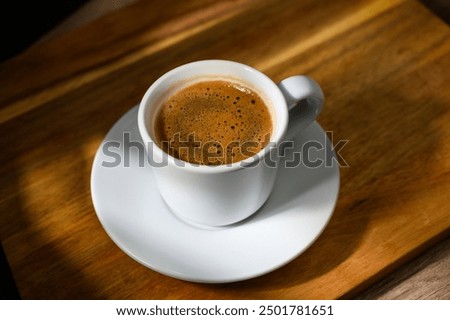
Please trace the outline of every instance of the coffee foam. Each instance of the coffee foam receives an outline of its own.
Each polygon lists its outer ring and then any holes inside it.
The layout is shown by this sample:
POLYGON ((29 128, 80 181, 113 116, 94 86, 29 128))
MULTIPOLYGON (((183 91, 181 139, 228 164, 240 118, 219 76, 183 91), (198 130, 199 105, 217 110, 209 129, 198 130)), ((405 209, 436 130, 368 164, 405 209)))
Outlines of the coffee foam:
POLYGON ((261 97, 248 88, 238 83, 220 80, 198 82, 180 90, 170 97, 161 107, 156 117, 155 128, 156 141, 161 148, 173 156, 182 160, 197 164, 216 165, 237 162, 255 154, 268 144, 272 130, 272 122, 270 112, 261 97))
POLYGON ((182 160, 197 164, 216 165, 237 162, 255 154, 268 144, 272 130, 272 121, 269 109, 259 95, 241 83, 219 80, 209 80, 192 84, 176 92, 163 103, 156 117, 155 130, 156 141, 161 148, 173 156, 182 160), (242 147, 245 142, 247 147, 242 147))

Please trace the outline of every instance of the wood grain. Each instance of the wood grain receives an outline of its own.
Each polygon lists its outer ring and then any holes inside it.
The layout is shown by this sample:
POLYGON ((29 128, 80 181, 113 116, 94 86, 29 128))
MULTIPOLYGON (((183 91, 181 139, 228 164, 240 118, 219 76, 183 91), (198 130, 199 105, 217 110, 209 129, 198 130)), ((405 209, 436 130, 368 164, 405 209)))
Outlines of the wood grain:
POLYGON ((450 237, 423 254, 400 268, 381 281, 362 293, 356 296, 357 299, 386 299, 390 300, 395 299, 429 299, 450 300, 450 237))
POLYGON ((450 66, 450 28, 415 1, 342 0, 336 1, 250 1, 220 2, 203 0, 196 2, 139 2, 56 39, 44 43, 0 66, 0 145, 3 151, 0 155, 0 237, 22 298, 39 298, 229 299, 314 299, 351 297, 449 234, 450 175, 449 114, 450 96, 448 70, 450 66), (333 140, 351 140, 340 153, 351 167, 341 169, 341 191, 335 213, 328 227, 315 244, 301 256, 281 269, 253 280, 223 285, 208 285, 189 283, 165 277, 136 263, 116 247, 101 228, 92 207, 89 189, 90 172, 94 153, 107 131, 122 114, 138 102, 148 86, 164 72, 182 63, 205 58, 224 58, 250 64, 262 70, 276 81, 296 73, 312 75, 322 86, 328 101, 319 121, 324 128, 333 131, 333 140))

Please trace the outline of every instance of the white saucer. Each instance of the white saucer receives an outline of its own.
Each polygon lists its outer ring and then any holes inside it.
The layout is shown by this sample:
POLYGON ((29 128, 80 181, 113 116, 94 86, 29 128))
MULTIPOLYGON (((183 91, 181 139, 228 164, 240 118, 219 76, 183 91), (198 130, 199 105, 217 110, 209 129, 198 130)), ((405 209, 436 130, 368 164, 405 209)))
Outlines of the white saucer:
MULTIPOLYGON (((123 116, 111 129, 97 152, 93 165, 91 180, 91 190, 94 206, 101 223, 112 240, 127 254, 140 263, 158 272, 176 278, 189 281, 211 283, 219 283, 239 281, 259 276, 272 271, 288 263, 307 249, 318 237, 324 229, 332 214, 337 198, 339 186, 339 173, 338 164, 333 159, 332 166, 327 167, 323 165, 315 169, 308 169, 302 164, 295 168, 280 167, 274 189, 267 203, 253 216, 241 223, 227 227, 215 228, 204 228, 188 224, 172 214, 160 196, 151 169, 145 160, 145 167, 138 167, 138 148, 131 148, 130 166, 125 168, 123 164, 114 168, 108 168, 101 165, 103 161, 111 162, 113 158, 106 156, 102 151, 103 144, 108 141, 123 142, 123 132, 130 132, 132 141, 141 141, 137 127, 137 106, 123 116)), ((316 122, 302 132, 301 137, 295 140, 295 149, 299 149, 305 141, 317 141, 327 148, 315 154, 321 159, 330 158, 333 154, 330 143, 322 129, 316 122)), ((293 149, 286 149, 286 159, 292 159, 293 149)), ((109 148, 123 155, 123 146, 119 149, 109 148)), ((316 160, 315 156, 311 154, 309 159, 316 160)))

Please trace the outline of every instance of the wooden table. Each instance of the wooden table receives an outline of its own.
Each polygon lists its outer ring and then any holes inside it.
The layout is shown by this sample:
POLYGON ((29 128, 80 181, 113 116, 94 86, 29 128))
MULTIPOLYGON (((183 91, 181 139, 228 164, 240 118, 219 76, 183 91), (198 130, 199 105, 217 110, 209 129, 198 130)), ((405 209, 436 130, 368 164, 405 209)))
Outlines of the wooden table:
POLYGON ((411 0, 255 1, 218 2, 202 0, 193 2, 141 1, 55 39, 44 42, 0 66, 0 162, 0 238, 22 298, 201 299, 303 299, 352 297, 450 234, 450 129, 448 125, 450 118, 450 28, 419 3, 411 0), (310 249, 285 267, 262 277, 234 284, 214 285, 194 284, 166 277, 141 266, 118 249, 103 230, 92 207, 89 186, 93 156, 107 131, 121 115, 138 102, 148 86, 167 70, 189 61, 211 58, 236 60, 256 67, 277 81, 293 74, 309 74, 323 86, 327 101, 319 121, 326 130, 333 131, 334 140, 351 140, 340 153, 351 167, 341 169, 341 191, 334 215, 326 230, 310 249))

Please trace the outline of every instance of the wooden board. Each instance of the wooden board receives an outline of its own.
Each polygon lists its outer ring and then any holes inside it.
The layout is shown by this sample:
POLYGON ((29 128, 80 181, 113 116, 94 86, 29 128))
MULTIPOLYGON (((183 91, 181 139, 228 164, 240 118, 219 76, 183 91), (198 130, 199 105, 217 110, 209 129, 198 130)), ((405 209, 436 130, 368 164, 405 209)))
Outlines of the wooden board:
POLYGON ((450 300, 450 238, 447 239, 434 246, 423 254, 402 266, 392 273, 366 290, 354 297, 356 299, 380 299, 387 300, 400 299, 404 300, 408 299, 443 300, 450 300))
POLYGON ((420 4, 411 0, 267 1, 155 1, 139 2, 56 39, 36 45, 23 54, 0 65, 0 237, 22 298, 195 299, 314 299, 351 297, 450 233, 450 72, 450 28, 420 4), (169 278, 145 268, 124 254, 107 236, 97 219, 91 203, 89 181, 94 153, 108 130, 121 115, 138 102, 149 85, 167 70, 189 61, 211 58, 236 60, 256 67, 277 81, 294 74, 309 74, 322 85, 327 101, 319 121, 326 130, 333 131, 333 141, 350 140, 340 153, 350 167, 341 169, 341 190, 335 213, 328 227, 315 244, 302 255, 281 269, 259 278, 232 284, 218 285, 195 284, 169 278))

